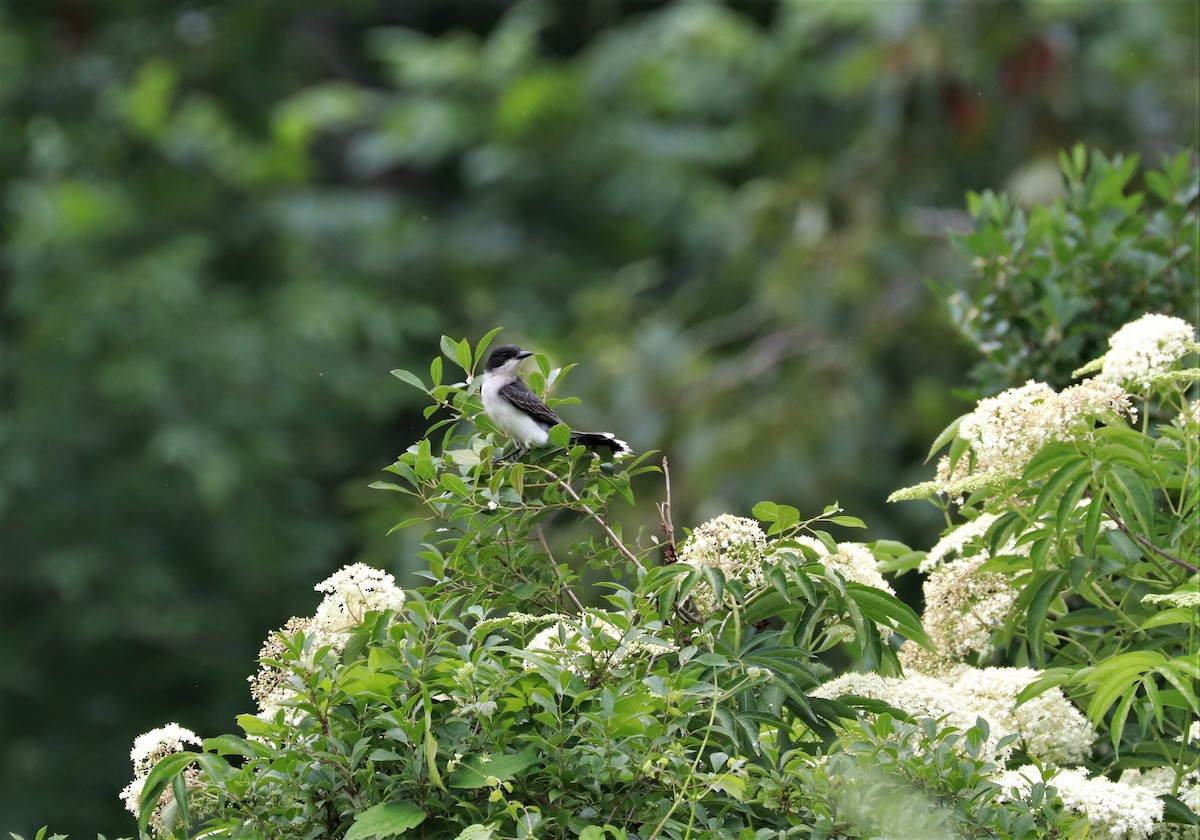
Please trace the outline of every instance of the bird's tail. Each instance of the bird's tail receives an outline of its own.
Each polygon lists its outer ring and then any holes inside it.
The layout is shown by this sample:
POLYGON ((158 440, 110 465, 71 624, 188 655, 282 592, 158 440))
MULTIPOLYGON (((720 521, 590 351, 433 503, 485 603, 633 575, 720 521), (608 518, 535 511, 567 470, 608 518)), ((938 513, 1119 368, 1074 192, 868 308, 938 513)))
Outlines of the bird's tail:
POLYGON ((632 454, 632 449, 626 442, 618 439, 610 433, 596 433, 572 431, 571 438, 571 444, 582 444, 591 449, 607 449, 614 458, 621 458, 632 454))

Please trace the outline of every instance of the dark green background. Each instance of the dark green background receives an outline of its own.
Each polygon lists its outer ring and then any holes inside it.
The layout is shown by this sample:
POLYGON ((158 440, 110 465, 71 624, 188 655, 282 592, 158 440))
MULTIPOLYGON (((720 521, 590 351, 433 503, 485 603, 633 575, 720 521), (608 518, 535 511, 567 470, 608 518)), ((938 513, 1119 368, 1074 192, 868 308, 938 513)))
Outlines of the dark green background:
MULTIPOLYGON (((614 429, 640 449, 662 449, 672 461, 676 523, 686 525, 769 498, 815 511, 836 500, 871 524, 868 535, 926 542, 939 525, 918 506, 885 506, 887 493, 926 476, 920 463, 933 436, 966 405, 952 396, 972 362, 924 281, 968 277, 971 268, 945 235, 970 223, 962 209, 966 189, 1008 189, 1024 201, 1050 200, 1058 188, 1056 152, 1075 144, 1157 160, 1197 144, 1197 5, 1193 2, 695 3, 257 0, 220 4, 93 0, 27 0, 0 7, 0 231, 0 830, 133 833, 116 797, 132 771, 126 754, 134 736, 171 719, 211 736, 251 706, 245 682, 266 632, 315 607, 313 585, 344 563, 362 559, 412 581, 412 545, 384 532, 400 515, 393 496, 365 489, 422 428, 419 395, 387 374, 395 366, 424 370, 443 333, 475 340, 490 328, 575 368, 562 387, 585 402, 563 410, 578 426, 614 429)), ((660 487, 649 481, 641 488, 647 517, 660 487)))

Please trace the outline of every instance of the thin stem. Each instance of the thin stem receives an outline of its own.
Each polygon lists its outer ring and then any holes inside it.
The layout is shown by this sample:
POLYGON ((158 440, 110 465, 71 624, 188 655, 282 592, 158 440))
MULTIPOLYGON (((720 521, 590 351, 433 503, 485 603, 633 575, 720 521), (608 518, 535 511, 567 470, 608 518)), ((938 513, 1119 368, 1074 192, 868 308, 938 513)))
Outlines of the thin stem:
POLYGON ((618 551, 635 565, 639 571, 645 572, 645 566, 637 557, 620 539, 605 520, 585 502, 575 490, 564 480, 547 468, 530 464, 535 468, 552 477, 556 482, 558 487, 568 494, 583 512, 595 520, 618 551))
MULTIPOLYGON (((697 769, 707 747, 715 719, 718 700, 714 698, 712 702, 708 724, 705 728, 704 737, 688 772, 688 778, 684 780, 679 792, 664 816, 646 840, 655 840, 659 835, 667 822, 680 805, 687 793, 687 788, 695 777, 697 769)), ((693 807, 692 818, 694 819, 695 811, 693 807)), ((689 834, 691 822, 689 820, 689 834)))
POLYGON ((539 523, 536 527, 536 533, 543 550, 550 562, 562 589, 574 604, 581 614, 584 610, 583 606, 572 590, 566 583, 561 573, 545 538, 543 530, 539 523))
POLYGON ((1120 530, 1136 542, 1143 548, 1148 550, 1168 561, 1187 570, 1192 573, 1200 572, 1200 566, 1188 562, 1167 551, 1156 546, 1146 538, 1133 532, 1111 509, 1105 507, 1105 512, 1112 520, 1120 530))

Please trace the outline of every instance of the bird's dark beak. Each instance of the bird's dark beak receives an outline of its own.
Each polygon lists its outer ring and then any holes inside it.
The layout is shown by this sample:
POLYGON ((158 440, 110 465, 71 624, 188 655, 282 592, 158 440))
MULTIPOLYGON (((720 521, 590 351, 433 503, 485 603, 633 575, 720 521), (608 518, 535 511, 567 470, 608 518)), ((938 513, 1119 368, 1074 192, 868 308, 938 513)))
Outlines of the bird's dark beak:
POLYGON ((516 354, 516 358, 520 359, 524 359, 530 357, 534 355, 532 351, 522 350, 516 354))

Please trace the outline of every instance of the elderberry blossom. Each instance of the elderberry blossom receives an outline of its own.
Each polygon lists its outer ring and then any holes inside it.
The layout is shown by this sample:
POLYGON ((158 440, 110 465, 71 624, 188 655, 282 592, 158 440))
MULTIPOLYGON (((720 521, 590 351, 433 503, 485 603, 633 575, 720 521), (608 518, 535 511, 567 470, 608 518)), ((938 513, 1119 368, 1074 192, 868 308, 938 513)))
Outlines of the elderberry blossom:
POLYGON ((1200 607, 1200 590, 1190 589, 1181 589, 1170 593, 1146 595, 1142 600, 1143 603, 1160 603, 1175 607, 1186 608, 1193 608, 1200 607))
POLYGON ((1017 475, 1039 451, 1051 442, 1071 439, 1091 427, 1093 420, 1133 417, 1134 410, 1127 394, 1113 383, 1090 379, 1059 392, 1042 383, 1030 381, 1024 385, 980 401, 975 410, 964 418, 959 427, 959 436, 969 444, 975 456, 975 473, 998 473, 1005 476, 1017 475))
POLYGON ((1109 350, 1102 359, 1101 379, 1118 384, 1148 389, 1157 378, 1168 371, 1177 361, 1196 348, 1193 327, 1181 318, 1157 314, 1147 314, 1125 325, 1109 338, 1109 350))
POLYGON ((960 662, 973 653, 984 658, 993 651, 993 634, 1002 628, 1014 613, 1019 594, 1006 577, 995 572, 981 572, 980 568, 989 558, 985 552, 952 561, 937 568, 923 584, 925 607, 923 622, 928 635, 944 661, 948 663, 960 662))
MULTIPOLYGON (((201 740, 194 732, 176 723, 169 723, 164 726, 140 735, 135 738, 130 754, 134 769, 134 779, 118 794, 127 810, 136 817, 140 816, 139 804, 147 776, 158 762, 170 756, 185 750, 188 745, 201 746, 201 740)), ((194 769, 186 771, 191 774, 190 781, 196 775, 194 769)), ((162 795, 166 798, 172 795, 168 790, 162 795)))
POLYGON ((814 537, 800 536, 794 539, 801 544, 812 549, 817 555, 818 561, 828 569, 833 569, 848 581, 879 589, 895 596, 894 590, 879 571, 876 557, 865 544, 849 542, 837 543, 835 551, 831 553, 824 543, 814 537))
POLYGON ((1032 381, 980 401, 972 412, 960 419, 958 437, 968 444, 970 452, 952 463, 947 456, 939 461, 935 480, 897 491, 888 498, 892 502, 941 493, 961 497, 973 491, 1019 475, 1038 452, 1050 443, 1080 439, 1090 433, 1096 422, 1115 423, 1135 419, 1136 413, 1129 396, 1117 384, 1092 378, 1059 392, 1044 383, 1032 381))
POLYGON ((313 620, 313 629, 321 644, 327 644, 340 652, 350 637, 350 632, 362 622, 368 612, 380 612, 400 609, 406 600, 403 590, 396 586, 392 575, 359 563, 345 567, 315 587, 315 591, 327 593, 317 610, 313 620))
MULTIPOLYGON (((1200 814, 1200 770, 1190 770, 1184 774, 1176 789, 1176 772, 1174 768, 1164 766, 1141 769, 1127 769, 1120 776, 1120 783, 1146 790, 1156 796, 1173 795, 1194 813, 1200 814)), ((1194 827, 1174 824, 1161 823, 1154 836, 1158 840, 1195 840, 1196 835, 1194 827)))
POLYGON ((988 530, 1000 517, 996 514, 984 512, 973 520, 960 525, 945 534, 929 551, 919 567, 919 572, 928 573, 939 567, 947 556, 954 553, 971 553, 964 551, 969 544, 982 538, 988 530))
MULTIPOLYGON (((695 528, 681 546, 678 553, 679 561, 697 569, 709 567, 719 569, 726 580, 737 580, 751 590, 762 588, 765 583, 762 571, 762 563, 768 552, 767 539, 758 521, 725 513, 695 528)), ((689 601, 704 616, 711 615, 719 606, 712 588, 707 581, 701 580, 692 591, 689 601)))
POLYGON ((138 736, 135 740, 130 753, 130 757, 134 765, 135 775, 146 775, 162 759, 184 750, 187 744, 198 746, 202 743, 199 737, 192 731, 175 723, 169 723, 164 726, 138 736))
POLYGON ((293 617, 279 630, 271 634, 264 643, 259 653, 259 670, 248 678, 251 695, 258 705, 260 718, 273 721, 278 710, 295 697, 295 692, 292 687, 292 676, 290 671, 275 664, 287 655, 287 648, 284 639, 294 639, 299 634, 312 635, 314 627, 313 619, 293 617))
POLYGON ((990 759, 995 757, 999 739, 1006 734, 992 723, 1002 717, 1003 708, 982 698, 971 698, 953 688, 946 682, 938 678, 919 674, 909 674, 902 677, 885 677, 876 673, 863 673, 851 672, 823 684, 811 692, 812 696, 824 699, 836 699, 845 695, 855 695, 880 700, 912 714, 941 720, 943 725, 964 731, 976 725, 977 718, 982 717, 989 722, 989 739, 984 745, 984 752, 990 759))
POLYGON ((1019 798, 1027 798, 1034 783, 1044 782, 1055 787, 1064 804, 1068 809, 1085 815, 1090 826, 1089 836, 1102 840, 1144 840, 1155 830, 1163 815, 1163 802, 1149 789, 1112 781, 1100 776, 1089 778, 1087 769, 1060 769, 1044 777, 1041 771, 1031 765, 997 773, 992 779, 1004 789, 1007 798, 1014 789, 1019 798))
POLYGON ((822 685, 812 694, 830 700, 849 693, 884 701, 910 713, 943 720, 944 724, 963 730, 973 727, 980 716, 988 722, 989 736, 985 746, 989 758, 1002 761, 1019 744, 1027 754, 1045 762, 1080 762, 1090 754, 1094 733, 1083 714, 1056 687, 1018 706, 1017 695, 1040 675, 1038 671, 1022 668, 977 668, 960 666, 940 676, 907 672, 903 677, 886 677, 871 673, 846 674, 822 685), (1008 735, 1016 735, 1018 741, 1001 749, 997 743, 1008 735))
POLYGON ((954 689, 984 706, 1001 710, 1000 716, 991 723, 1007 734, 1018 734, 1019 741, 1026 753, 1044 762, 1059 764, 1079 764, 1090 756, 1095 736, 1094 729, 1080 710, 1067 699, 1060 688, 1053 687, 1018 705, 1017 699, 1020 692, 1040 676, 1040 672, 1033 669, 1017 667, 999 667, 977 668, 961 664, 941 678, 954 689))
MULTIPOLYGON (((626 661, 631 656, 654 656, 677 648, 660 640, 649 641, 636 634, 627 634, 602 615, 589 612, 583 616, 558 620, 535 635, 526 646, 527 651, 549 656, 580 677, 604 672, 626 661)), ((525 661, 525 670, 531 670, 536 667, 532 661, 525 661)))

